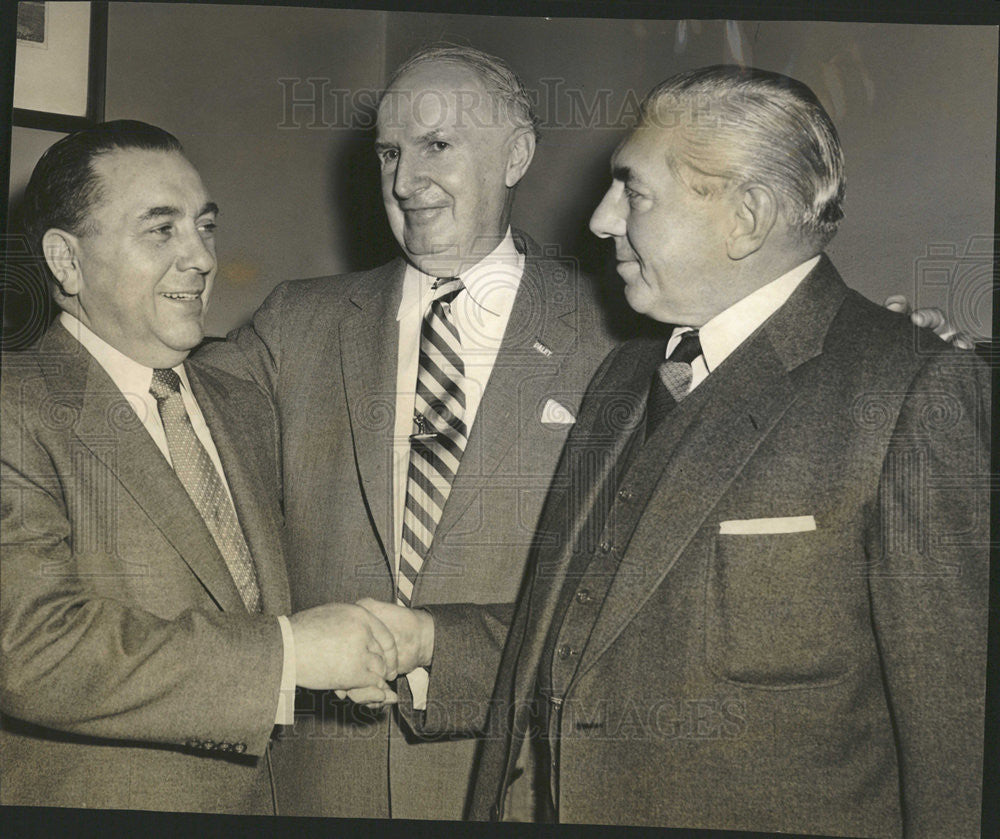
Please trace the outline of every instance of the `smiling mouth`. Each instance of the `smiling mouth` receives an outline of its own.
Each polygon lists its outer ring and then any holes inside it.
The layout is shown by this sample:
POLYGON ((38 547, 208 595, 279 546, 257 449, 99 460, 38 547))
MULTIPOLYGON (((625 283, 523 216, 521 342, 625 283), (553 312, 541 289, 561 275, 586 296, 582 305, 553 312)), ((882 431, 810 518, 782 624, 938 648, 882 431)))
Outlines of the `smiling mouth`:
POLYGON ((165 292, 160 295, 170 300, 187 301, 192 301, 201 299, 202 292, 165 292))

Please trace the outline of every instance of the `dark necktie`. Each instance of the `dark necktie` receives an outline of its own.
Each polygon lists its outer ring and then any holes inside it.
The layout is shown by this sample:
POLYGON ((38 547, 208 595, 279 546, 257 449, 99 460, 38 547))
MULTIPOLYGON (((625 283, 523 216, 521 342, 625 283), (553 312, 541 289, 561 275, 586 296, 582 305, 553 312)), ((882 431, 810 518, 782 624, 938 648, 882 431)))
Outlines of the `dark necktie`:
POLYGON ((645 437, 647 439, 654 433, 670 410, 687 395, 692 377, 691 363, 701 354, 700 338, 696 329, 684 333, 667 360, 660 363, 652 376, 647 404, 645 437))
POLYGON ((209 530, 227 565, 247 610, 251 612, 260 612, 261 602, 259 585, 253 563, 234 509, 224 485, 208 453, 194 431, 180 392, 180 378, 173 369, 154 369, 150 391, 156 400, 164 429, 174 470, 209 530))
POLYGON ((459 334, 451 312, 451 303, 465 287, 458 278, 439 278, 434 285, 435 297, 422 323, 415 404, 414 431, 412 435, 404 509, 397 592, 397 602, 410 607, 414 585, 430 546, 462 457, 468 437, 465 416, 464 370, 459 334))

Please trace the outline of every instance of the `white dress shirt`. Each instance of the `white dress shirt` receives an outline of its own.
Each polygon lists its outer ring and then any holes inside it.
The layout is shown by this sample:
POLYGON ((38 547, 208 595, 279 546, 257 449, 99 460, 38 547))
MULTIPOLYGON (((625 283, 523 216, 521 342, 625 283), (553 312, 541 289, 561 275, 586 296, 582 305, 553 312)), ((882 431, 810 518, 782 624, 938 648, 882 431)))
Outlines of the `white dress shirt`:
MULTIPOLYGON (((821 258, 817 255, 787 272, 778 278, 757 289, 708 321, 699 330, 699 338, 702 352, 692 363, 692 377, 689 392, 693 390, 773 314, 783 305, 821 258)), ((665 357, 669 357, 685 332, 691 331, 691 327, 680 327, 675 329, 667 344, 665 357)))
MULTIPOLYGON (((459 276, 465 288, 451 303, 450 311, 460 337, 465 375, 463 387, 466 400, 464 422, 470 433, 498 354, 524 270, 525 256, 516 250, 510 228, 495 250, 459 276)), ((398 576, 405 500, 419 358, 420 335, 424 317, 434 297, 432 284, 437 279, 408 264, 404 275, 401 301, 397 314, 399 326, 393 459, 394 536, 395 555, 394 570, 398 576)), ((409 675, 408 679, 416 710, 425 708, 428 677, 426 669, 420 668, 409 675)))
MULTIPOLYGON (((65 311, 60 314, 60 324, 83 345, 108 374, 125 398, 163 455, 172 466, 167 440, 156 401, 150 392, 153 369, 134 361, 106 342, 74 316, 65 311)), ((278 616, 284 651, 282 677, 275 719, 276 724, 291 724, 294 720, 295 663, 293 636, 287 617, 278 616)), ((232 502, 232 497, 218 453, 203 415, 193 393, 183 363, 171 368, 178 374, 181 384, 180 391, 183 402, 196 435, 206 450, 232 502)))

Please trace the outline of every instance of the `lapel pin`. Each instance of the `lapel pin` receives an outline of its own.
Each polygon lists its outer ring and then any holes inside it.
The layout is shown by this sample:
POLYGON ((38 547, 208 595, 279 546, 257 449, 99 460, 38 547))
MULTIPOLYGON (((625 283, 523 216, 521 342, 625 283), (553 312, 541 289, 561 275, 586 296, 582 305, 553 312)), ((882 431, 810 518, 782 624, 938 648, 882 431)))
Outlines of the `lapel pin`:
POLYGON ((546 357, 552 357, 552 350, 543 344, 540 340, 536 339, 532 347, 541 354, 546 357))

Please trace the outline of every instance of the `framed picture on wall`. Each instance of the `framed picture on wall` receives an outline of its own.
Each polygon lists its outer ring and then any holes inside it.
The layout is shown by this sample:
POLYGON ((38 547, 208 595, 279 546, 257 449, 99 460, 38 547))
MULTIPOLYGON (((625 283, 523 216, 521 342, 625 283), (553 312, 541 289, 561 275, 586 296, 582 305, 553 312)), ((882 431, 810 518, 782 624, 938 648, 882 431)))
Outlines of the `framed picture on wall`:
POLYGON ((25 2, 18 3, 13 112, 12 121, 16 126, 68 132, 103 120, 107 29, 107 4, 103 2, 25 2))

